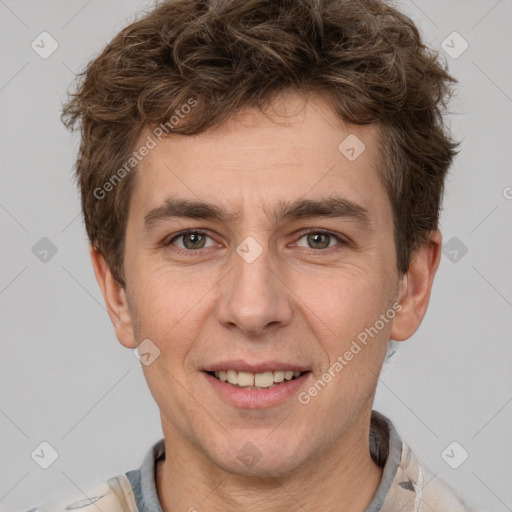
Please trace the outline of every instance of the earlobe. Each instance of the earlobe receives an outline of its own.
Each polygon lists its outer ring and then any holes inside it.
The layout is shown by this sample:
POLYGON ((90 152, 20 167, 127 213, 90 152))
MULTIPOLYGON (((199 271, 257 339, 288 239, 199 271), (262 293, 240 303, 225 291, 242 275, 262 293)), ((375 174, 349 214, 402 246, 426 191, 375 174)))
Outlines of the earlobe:
POLYGON ((90 249, 90 255, 95 275, 103 295, 108 313, 116 331, 116 335, 120 343, 127 348, 133 349, 137 347, 133 331, 131 316, 125 291, 114 278, 103 255, 95 248, 91 244, 90 249))
POLYGON ((419 327, 426 313, 435 274, 440 263, 442 236, 438 231, 433 231, 428 242, 424 243, 413 255, 409 269, 400 282, 398 302, 403 306, 399 313, 395 317, 390 335, 391 339, 398 341, 406 340, 414 334, 419 327))

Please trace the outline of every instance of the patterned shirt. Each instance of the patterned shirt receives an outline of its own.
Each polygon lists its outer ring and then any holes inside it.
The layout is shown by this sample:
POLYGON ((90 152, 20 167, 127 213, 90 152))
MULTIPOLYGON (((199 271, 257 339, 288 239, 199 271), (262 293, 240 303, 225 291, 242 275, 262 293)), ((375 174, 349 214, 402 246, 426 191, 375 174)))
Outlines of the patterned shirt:
MULTIPOLYGON (((471 512, 470 508, 463 504, 443 482, 422 466, 405 443, 401 439, 391 421, 377 411, 372 411, 370 438, 370 449, 373 460, 384 468, 380 484, 366 512, 471 512)), ((26 512, 68 512, 73 509, 82 512, 95 512, 99 509, 103 512, 163 512, 157 493, 155 480, 157 463, 165 458, 165 449, 164 438, 153 445, 145 457, 140 468, 110 479, 106 482, 90 488, 86 493, 87 498, 69 499, 54 506, 42 506, 33 508, 26 512)))

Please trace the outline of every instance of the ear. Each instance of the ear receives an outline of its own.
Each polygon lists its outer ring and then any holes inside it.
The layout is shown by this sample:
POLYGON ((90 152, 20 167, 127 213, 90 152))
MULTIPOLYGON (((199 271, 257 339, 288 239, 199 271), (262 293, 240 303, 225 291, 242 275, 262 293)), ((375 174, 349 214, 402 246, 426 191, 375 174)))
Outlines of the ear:
POLYGON ((133 332, 132 321, 124 288, 114 279, 103 255, 91 245, 90 248, 90 254, 96 278, 102 292, 106 305, 108 313, 116 331, 116 335, 120 343, 127 348, 137 348, 133 332))
POLYGON ((414 254, 407 273, 400 280, 398 301, 402 307, 395 317, 389 338, 398 341, 402 341, 410 338, 419 327, 425 315, 428 305, 434 277, 440 262, 441 254, 442 234, 437 231, 433 231, 429 240, 420 247, 414 254))

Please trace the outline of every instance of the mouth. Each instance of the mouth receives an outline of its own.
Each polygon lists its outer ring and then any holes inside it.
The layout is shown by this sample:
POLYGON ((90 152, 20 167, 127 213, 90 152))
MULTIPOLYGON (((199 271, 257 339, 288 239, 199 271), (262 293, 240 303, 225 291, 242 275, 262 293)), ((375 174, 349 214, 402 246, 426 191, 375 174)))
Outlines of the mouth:
POLYGON ((262 409, 276 407, 281 405, 286 406, 295 403, 291 400, 303 387, 307 386, 312 376, 312 372, 309 366, 277 360, 258 361, 232 360, 219 361, 203 368, 202 372, 211 391, 223 402, 238 409, 262 409))
POLYGON ((212 371, 206 371, 207 374, 222 382, 229 384, 233 387, 254 390, 260 390, 276 388, 286 383, 300 378, 310 372, 295 370, 282 370, 268 371, 257 373, 243 371, 239 371, 232 369, 212 371))

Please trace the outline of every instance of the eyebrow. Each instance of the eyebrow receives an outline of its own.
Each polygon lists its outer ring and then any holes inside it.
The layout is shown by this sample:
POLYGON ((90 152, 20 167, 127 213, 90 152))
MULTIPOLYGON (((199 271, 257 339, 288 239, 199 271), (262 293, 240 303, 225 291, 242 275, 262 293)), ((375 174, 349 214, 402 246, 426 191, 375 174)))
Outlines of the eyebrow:
MULTIPOLYGON (((264 209, 268 218, 275 223, 312 217, 347 218, 356 221, 363 227, 369 229, 373 224, 371 217, 367 209, 361 205, 342 197, 332 196, 317 200, 298 199, 292 202, 282 201, 271 211, 264 209)), ((172 218, 184 218, 221 221, 226 222, 234 221, 240 217, 240 210, 229 212, 221 205, 205 201, 196 201, 185 199, 167 198, 162 205, 151 210, 145 215, 143 229, 148 232, 159 223, 172 218)))

